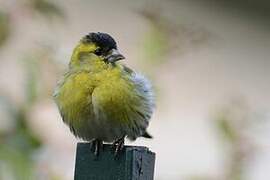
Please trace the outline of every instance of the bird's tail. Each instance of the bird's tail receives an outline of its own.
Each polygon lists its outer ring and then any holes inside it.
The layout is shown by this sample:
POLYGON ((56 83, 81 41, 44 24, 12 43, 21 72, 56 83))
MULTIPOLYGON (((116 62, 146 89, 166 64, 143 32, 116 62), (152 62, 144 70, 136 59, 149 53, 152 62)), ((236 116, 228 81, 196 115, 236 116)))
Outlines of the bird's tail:
POLYGON ((154 136, 150 135, 146 130, 143 135, 142 136, 142 137, 152 139, 153 137, 154 136))

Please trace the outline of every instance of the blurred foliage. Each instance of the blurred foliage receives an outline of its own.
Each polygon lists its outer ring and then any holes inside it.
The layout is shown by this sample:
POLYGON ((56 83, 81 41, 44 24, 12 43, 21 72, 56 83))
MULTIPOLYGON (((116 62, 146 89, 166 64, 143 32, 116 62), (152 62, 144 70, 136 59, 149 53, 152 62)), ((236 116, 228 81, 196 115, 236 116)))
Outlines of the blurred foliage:
MULTIPOLYGON (((40 85, 46 86, 40 82, 39 75, 41 74, 40 67, 44 60, 46 60, 46 56, 38 51, 34 51, 41 56, 34 61, 34 57, 21 55, 22 59, 18 59, 19 62, 23 62, 22 67, 25 71, 26 78, 25 81, 25 96, 26 98, 24 102, 18 105, 2 92, 0 92, 0 104, 2 108, 1 110, 5 115, 2 124, 3 122, 4 128, 1 124, 0 133, 0 179, 23 180, 27 180, 36 179, 36 173, 34 169, 35 163, 35 159, 34 157, 36 153, 42 146, 42 142, 33 132, 28 123, 28 117, 32 107, 35 103, 43 94, 39 93, 38 89, 44 89, 40 85)), ((18 2, 14 2, 17 8, 7 10, 8 13, 0 12, 0 48, 4 47, 6 41, 10 35, 10 31, 12 28, 16 28, 17 21, 9 22, 14 20, 8 17, 11 16, 15 17, 21 14, 16 11, 26 11, 25 7, 27 7, 27 11, 36 12, 42 15, 50 18, 53 17, 64 17, 64 14, 61 8, 52 2, 45 0, 27 0, 29 6, 25 6, 18 2)), ((52 175, 52 179, 60 179, 62 178, 52 175)), ((30 54, 32 54, 32 49, 30 49, 30 54)))
POLYGON ((64 13, 61 8, 60 9, 57 5, 50 1, 46 0, 30 0, 30 3, 31 7, 39 13, 49 18, 56 17, 64 18, 64 13))
POLYGON ((237 136, 236 128, 235 130, 234 128, 228 119, 222 115, 216 119, 217 123, 216 121, 217 125, 217 129, 221 132, 219 133, 228 140, 231 141, 231 142, 236 140, 237 136))
POLYGON ((26 73, 26 82, 25 87, 27 90, 27 100, 30 104, 35 101, 39 99, 46 98, 51 98, 51 96, 53 92, 52 91, 55 85, 56 78, 60 76, 59 72, 60 73, 62 66, 60 67, 53 56, 54 55, 53 48, 47 45, 39 45, 41 46, 35 49, 35 50, 24 57, 23 66, 24 69, 26 73), (55 75, 59 74, 59 76, 55 75))
POLYGON ((8 14, 4 13, 5 12, 0 12, 0 47, 5 43, 8 38, 10 34, 10 20, 8 14))
POLYGON ((249 160, 253 157, 255 146, 252 139, 247 135, 251 134, 251 130, 254 123, 253 121, 257 121, 259 119, 253 119, 253 111, 249 107, 247 102, 242 98, 237 97, 239 98, 235 98, 227 104, 221 107, 217 112, 214 118, 214 124, 216 125, 216 129, 219 135, 221 135, 224 145, 228 148, 227 157, 228 155, 227 161, 224 166, 225 174, 222 179, 229 180, 242 180, 246 179, 244 173, 249 160))
POLYGON ((166 22, 162 19, 160 15, 155 12, 159 11, 155 10, 144 9, 138 12, 138 13, 144 17, 149 23, 149 27, 150 27, 149 31, 145 33, 143 37, 143 41, 142 52, 144 52, 145 57, 144 58, 148 60, 143 62, 147 62, 150 66, 164 62, 166 54, 170 52, 169 44, 170 39, 169 34, 169 27, 166 26, 166 22))
POLYGON ((6 164, 5 169, 14 173, 10 173, 15 175, 14 179, 21 179, 23 180, 34 179, 33 165, 34 163, 33 156, 42 144, 41 140, 33 134, 27 123, 27 116, 32 106, 35 102, 37 97, 37 88, 38 76, 37 62, 32 60, 32 61, 28 59, 23 60, 26 73, 26 90, 23 92, 26 92, 26 100, 21 106, 17 106, 10 100, 4 104, 8 105, 9 112, 14 119, 14 128, 10 129, 10 131, 4 132, 1 133, 1 143, 3 144, 0 148, 0 159, 2 163, 6 164))
POLYGON ((38 74, 38 67, 37 69, 38 64, 37 62, 30 58, 28 58, 23 61, 25 64, 24 69, 25 67, 26 73, 26 87, 25 85, 27 95, 26 96, 28 103, 29 104, 33 103, 36 100, 37 96, 37 92, 38 74))
POLYGON ((26 156, 25 156, 24 152, 9 146, 0 146, 0 179, 10 179, 10 178, 18 180, 29 180, 33 179, 33 174, 32 169, 33 169, 31 160, 26 156))
POLYGON ((156 27, 153 25, 149 31, 145 34, 143 40, 143 44, 142 48, 145 53, 145 58, 147 59, 147 63, 152 65, 161 63, 164 59, 164 55, 166 54, 166 51, 168 44, 166 35, 156 27))
MULTIPOLYGON (((7 174, 7 172, 13 172, 8 174, 15 175, 14 179, 20 179, 24 180, 33 179, 33 161, 32 157, 34 153, 41 145, 41 141, 34 135, 32 133, 31 129, 27 125, 26 114, 27 116, 27 106, 17 107, 10 101, 5 105, 9 105, 9 113, 12 113, 12 118, 14 118, 12 122, 14 123, 14 127, 8 131, 0 132, 0 139, 1 143, 0 150, 0 164, 4 164, 5 172, 0 173, 0 179, 3 178, 2 176, 7 174)), ((10 121, 12 119, 6 119, 10 121)), ((0 168, 0 172, 3 170, 0 168)))
POLYGON ((178 57, 187 52, 197 50, 198 48, 205 47, 215 36, 210 32, 206 29, 200 26, 198 27, 187 23, 176 17, 168 17, 162 14, 162 7, 156 5, 152 5, 147 4, 143 9, 137 11, 138 15, 139 14, 147 20, 149 24, 149 30, 144 34, 143 39, 143 45, 141 48, 144 53, 144 66, 146 61, 150 67, 156 67, 152 65, 160 65, 164 62, 165 64, 168 59, 172 59, 168 56, 176 55, 178 57))
POLYGON ((193 175, 184 179, 191 180, 244 180, 248 179, 246 172, 248 168, 249 163, 254 157, 257 152, 256 150, 257 148, 252 137, 253 134, 252 129, 253 125, 258 126, 260 119, 258 116, 254 116, 254 112, 249 106, 245 98, 241 97, 237 97, 231 99, 225 104, 217 108, 212 119, 212 123, 217 133, 218 141, 222 143, 225 157, 225 161, 223 163, 223 172, 219 174, 214 173, 213 175, 193 175))

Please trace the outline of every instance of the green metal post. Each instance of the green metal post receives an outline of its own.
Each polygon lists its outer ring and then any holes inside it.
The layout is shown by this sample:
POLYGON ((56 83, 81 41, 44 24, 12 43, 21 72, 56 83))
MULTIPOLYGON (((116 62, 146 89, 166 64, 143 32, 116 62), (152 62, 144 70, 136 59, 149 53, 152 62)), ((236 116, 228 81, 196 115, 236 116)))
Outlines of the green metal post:
POLYGON ((91 143, 78 143, 77 146, 76 160, 75 169, 75 174, 74 179, 77 180, 154 180, 154 175, 155 153, 151 152, 148 148, 144 147, 134 146, 125 146, 119 155, 115 157, 113 151, 112 145, 105 144, 102 152, 96 157, 91 150, 91 143))

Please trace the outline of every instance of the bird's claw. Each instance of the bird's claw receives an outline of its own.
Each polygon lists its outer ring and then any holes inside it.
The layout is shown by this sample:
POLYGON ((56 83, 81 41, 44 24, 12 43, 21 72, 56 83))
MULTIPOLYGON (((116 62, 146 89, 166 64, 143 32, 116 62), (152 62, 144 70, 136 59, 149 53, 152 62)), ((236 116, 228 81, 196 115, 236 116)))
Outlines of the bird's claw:
POLYGON ((121 137, 123 138, 120 138, 113 142, 113 147, 115 157, 116 156, 123 150, 124 146, 125 137, 121 137))
POLYGON ((98 156, 100 152, 103 148, 103 142, 102 141, 98 139, 94 139, 92 142, 92 148, 91 146, 92 151, 96 157, 98 156))

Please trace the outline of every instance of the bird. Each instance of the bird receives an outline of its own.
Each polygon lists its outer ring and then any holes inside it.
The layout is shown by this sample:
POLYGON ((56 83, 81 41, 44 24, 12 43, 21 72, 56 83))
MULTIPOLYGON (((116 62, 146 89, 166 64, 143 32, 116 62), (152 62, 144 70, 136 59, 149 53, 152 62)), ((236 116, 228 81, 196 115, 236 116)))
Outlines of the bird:
POLYGON ((63 122, 68 125, 71 131, 76 137, 88 142, 92 142, 92 150, 94 154, 98 156, 102 148, 104 143, 112 143, 113 151, 116 156, 124 147, 125 137, 134 142, 138 137, 151 138, 153 137, 146 131, 155 107, 155 101, 153 88, 149 80, 143 75, 135 71, 120 62, 126 58, 119 52, 116 42, 110 34, 98 32, 91 32, 81 38, 79 42, 74 49, 67 70, 57 84, 53 94, 53 98, 61 115, 63 122))

